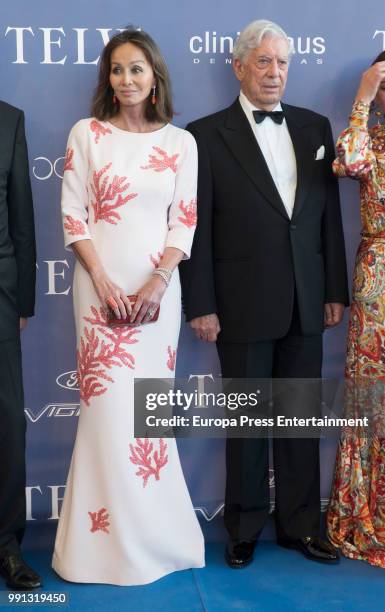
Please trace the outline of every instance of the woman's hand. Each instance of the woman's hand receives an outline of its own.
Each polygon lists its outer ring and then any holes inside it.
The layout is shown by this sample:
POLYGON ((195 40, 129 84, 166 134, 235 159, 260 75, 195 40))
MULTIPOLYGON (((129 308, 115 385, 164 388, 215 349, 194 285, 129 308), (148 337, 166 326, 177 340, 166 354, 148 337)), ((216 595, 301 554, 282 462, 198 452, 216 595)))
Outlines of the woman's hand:
POLYGON ((137 298, 130 317, 131 322, 139 324, 146 320, 150 320, 157 309, 165 292, 167 287, 165 281, 159 276, 154 275, 150 279, 137 293, 137 298))
POLYGON ((129 300, 122 289, 117 285, 111 281, 104 271, 99 270, 96 272, 90 273, 91 278, 96 292, 101 303, 105 307, 110 307, 117 319, 125 318, 131 314, 132 308, 129 300))
POLYGON ((91 239, 77 240, 71 245, 77 258, 81 264, 89 274, 100 302, 104 308, 109 307, 113 312, 116 318, 120 319, 128 317, 131 313, 132 309, 130 302, 125 293, 120 287, 110 280, 105 271, 91 239))
POLYGON ((385 78, 385 61, 376 63, 363 73, 356 97, 356 101, 361 101, 370 104, 374 99, 381 83, 385 78))

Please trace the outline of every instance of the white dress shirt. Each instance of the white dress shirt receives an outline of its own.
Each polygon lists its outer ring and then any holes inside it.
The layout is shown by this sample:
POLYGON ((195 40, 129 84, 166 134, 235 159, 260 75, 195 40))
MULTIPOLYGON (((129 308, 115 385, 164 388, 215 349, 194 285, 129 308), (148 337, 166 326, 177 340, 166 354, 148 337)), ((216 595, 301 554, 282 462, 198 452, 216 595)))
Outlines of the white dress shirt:
MULTIPOLYGON (((242 108, 249 122, 259 146, 262 152, 273 180, 280 195, 288 215, 291 219, 294 205, 297 182, 297 171, 295 153, 285 118, 281 124, 275 123, 270 117, 266 117, 260 124, 256 123, 252 113, 253 110, 261 110, 254 106, 241 90, 239 100, 242 108)), ((279 102, 273 111, 281 111, 282 108, 279 102)))

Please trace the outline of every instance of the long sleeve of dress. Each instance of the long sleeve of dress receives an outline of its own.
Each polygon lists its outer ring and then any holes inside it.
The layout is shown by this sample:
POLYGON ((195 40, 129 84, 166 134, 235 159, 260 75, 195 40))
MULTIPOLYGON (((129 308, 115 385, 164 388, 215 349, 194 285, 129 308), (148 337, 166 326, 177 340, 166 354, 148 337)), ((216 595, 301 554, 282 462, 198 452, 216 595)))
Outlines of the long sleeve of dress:
POLYGON ((370 105, 359 101, 353 104, 352 112, 350 117, 349 126, 339 136, 336 147, 338 156, 333 163, 333 171, 337 177, 348 177, 363 181, 367 180, 370 174, 376 171, 377 164, 375 155, 372 149, 372 142, 368 128, 368 121, 370 105))
POLYGON ((72 129, 69 135, 67 146, 64 168, 64 173, 62 187, 62 196, 61 200, 64 235, 66 248, 74 242, 79 240, 91 238, 88 227, 87 182, 89 168, 87 150, 87 131, 84 121, 79 121, 72 129))
POLYGON ((184 135, 183 149, 177 164, 175 188, 172 202, 169 209, 168 220, 168 225, 169 229, 166 242, 166 247, 174 247, 182 250, 185 254, 184 259, 189 258, 191 250, 197 219, 197 174, 198 170, 197 149, 195 140, 191 134, 186 131, 184 135))

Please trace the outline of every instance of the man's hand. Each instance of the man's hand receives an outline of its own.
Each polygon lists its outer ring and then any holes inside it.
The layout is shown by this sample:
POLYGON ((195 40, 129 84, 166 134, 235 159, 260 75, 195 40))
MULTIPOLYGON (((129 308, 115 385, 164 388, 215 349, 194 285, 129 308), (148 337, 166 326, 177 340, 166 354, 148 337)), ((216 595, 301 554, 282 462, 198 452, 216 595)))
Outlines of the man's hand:
POLYGON ((190 325, 199 339, 210 342, 215 342, 220 331, 221 330, 218 317, 216 314, 210 314, 195 318, 190 321, 190 325))
POLYGON ((325 328, 329 328, 334 326, 340 323, 343 317, 345 307, 344 304, 338 303, 326 303, 324 311, 324 324, 325 328))
POLYGON ((28 321, 28 319, 23 317, 20 317, 19 322, 20 331, 22 331, 26 328, 28 321))

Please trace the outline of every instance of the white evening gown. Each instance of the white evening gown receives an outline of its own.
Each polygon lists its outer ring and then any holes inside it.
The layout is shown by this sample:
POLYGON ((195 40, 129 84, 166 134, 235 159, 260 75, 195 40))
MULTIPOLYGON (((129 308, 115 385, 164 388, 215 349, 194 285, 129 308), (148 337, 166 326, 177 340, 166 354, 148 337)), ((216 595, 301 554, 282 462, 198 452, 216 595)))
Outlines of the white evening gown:
MULTIPOLYGON (((55 544, 52 567, 64 579, 75 582, 135 585, 150 583, 173 571, 204 566, 204 547, 203 536, 187 489, 174 439, 135 439, 133 424, 133 378, 173 378, 180 325, 181 303, 179 275, 176 269, 161 304, 158 322, 135 328, 109 328, 89 276, 80 264, 76 262, 73 289, 81 408, 76 439, 55 544)), ((195 141, 189 133, 170 124, 152 133, 131 133, 91 118, 79 121, 70 132, 66 157, 62 193, 63 217, 66 247, 76 240, 91 238, 107 273, 128 295, 133 294, 149 279, 166 246, 179 248, 189 256, 196 222, 197 155, 195 141)))

